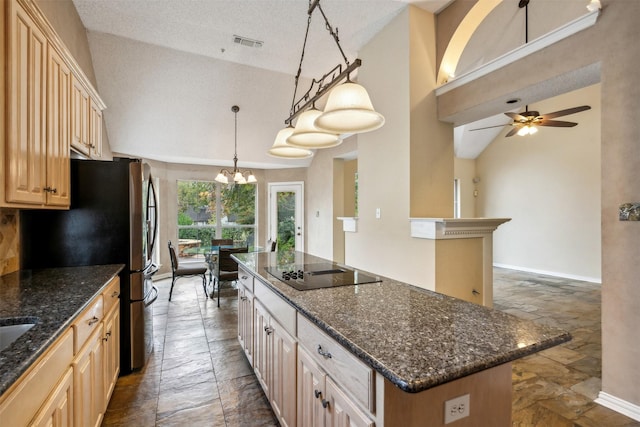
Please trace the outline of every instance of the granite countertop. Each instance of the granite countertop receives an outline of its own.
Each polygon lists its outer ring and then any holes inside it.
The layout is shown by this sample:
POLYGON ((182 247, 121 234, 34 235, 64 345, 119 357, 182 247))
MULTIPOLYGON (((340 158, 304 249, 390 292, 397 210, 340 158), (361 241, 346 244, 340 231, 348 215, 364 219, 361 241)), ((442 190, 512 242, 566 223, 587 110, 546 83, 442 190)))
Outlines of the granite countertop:
POLYGON ((512 315, 376 275, 383 280, 377 283, 312 290, 298 291, 268 274, 264 268, 281 265, 284 257, 303 259, 305 264, 328 262, 324 259, 297 252, 292 256, 279 252, 234 254, 241 265, 286 300, 302 314, 351 352, 405 392, 418 392, 528 355, 570 340, 570 334, 562 330, 518 318, 512 315))
POLYGON ((106 284, 121 271, 124 265, 98 265, 100 266, 71 267, 31 270, 24 270, 0 276, 0 324, 35 323, 37 324, 0 353, 0 396, 4 393, 71 324, 74 320, 95 296, 99 295, 106 284), (21 320, 32 320, 27 323, 21 320))

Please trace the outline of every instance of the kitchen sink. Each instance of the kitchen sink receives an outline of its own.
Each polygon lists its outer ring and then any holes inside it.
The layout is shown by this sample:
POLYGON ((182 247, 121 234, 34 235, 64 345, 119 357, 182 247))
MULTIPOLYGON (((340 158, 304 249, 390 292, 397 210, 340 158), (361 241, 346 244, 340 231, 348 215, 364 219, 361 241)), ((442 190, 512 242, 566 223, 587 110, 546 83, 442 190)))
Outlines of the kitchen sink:
POLYGON ((0 319, 0 352, 9 346, 21 336, 33 327, 36 324, 37 318, 24 318, 20 319, 0 319))

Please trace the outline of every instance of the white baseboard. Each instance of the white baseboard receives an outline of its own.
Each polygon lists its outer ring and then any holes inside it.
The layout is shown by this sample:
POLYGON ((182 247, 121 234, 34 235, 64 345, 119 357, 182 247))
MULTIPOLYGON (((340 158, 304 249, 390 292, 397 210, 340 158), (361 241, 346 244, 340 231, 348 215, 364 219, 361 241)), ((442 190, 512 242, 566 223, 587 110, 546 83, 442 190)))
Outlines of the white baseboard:
POLYGON ((602 283, 601 278, 596 278, 584 276, 574 275, 565 273, 534 269, 524 267, 505 264, 498 263, 494 263, 493 266, 496 267, 539 274, 557 277, 600 284, 602 283))
POLYGON ((595 399, 595 402, 603 406, 613 410, 637 421, 640 421, 640 406, 631 403, 621 399, 602 391, 600 391, 597 399, 595 399))

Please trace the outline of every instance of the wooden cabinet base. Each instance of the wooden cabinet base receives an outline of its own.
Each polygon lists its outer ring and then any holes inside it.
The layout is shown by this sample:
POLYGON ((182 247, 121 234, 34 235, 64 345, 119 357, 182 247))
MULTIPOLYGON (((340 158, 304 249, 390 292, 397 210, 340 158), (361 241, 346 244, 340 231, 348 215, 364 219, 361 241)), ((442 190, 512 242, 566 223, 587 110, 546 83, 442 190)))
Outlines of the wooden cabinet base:
POLYGON ((403 426, 407 427, 420 426, 438 427, 445 426, 444 419, 444 407, 446 401, 466 394, 470 395, 469 416, 458 420, 453 424, 457 427, 485 426, 506 427, 511 426, 512 398, 511 363, 507 363, 418 393, 408 393, 401 390, 385 379, 384 384, 384 424, 390 426, 403 426))

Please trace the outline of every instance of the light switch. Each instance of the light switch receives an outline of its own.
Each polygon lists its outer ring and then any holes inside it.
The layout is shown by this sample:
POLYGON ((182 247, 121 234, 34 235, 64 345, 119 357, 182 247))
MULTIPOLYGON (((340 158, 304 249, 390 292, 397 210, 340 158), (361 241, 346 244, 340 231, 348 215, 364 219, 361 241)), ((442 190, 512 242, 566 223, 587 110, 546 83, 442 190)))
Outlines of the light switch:
POLYGON ((381 210, 380 208, 376 208, 376 210, 375 215, 376 219, 380 219, 381 217, 381 210))

